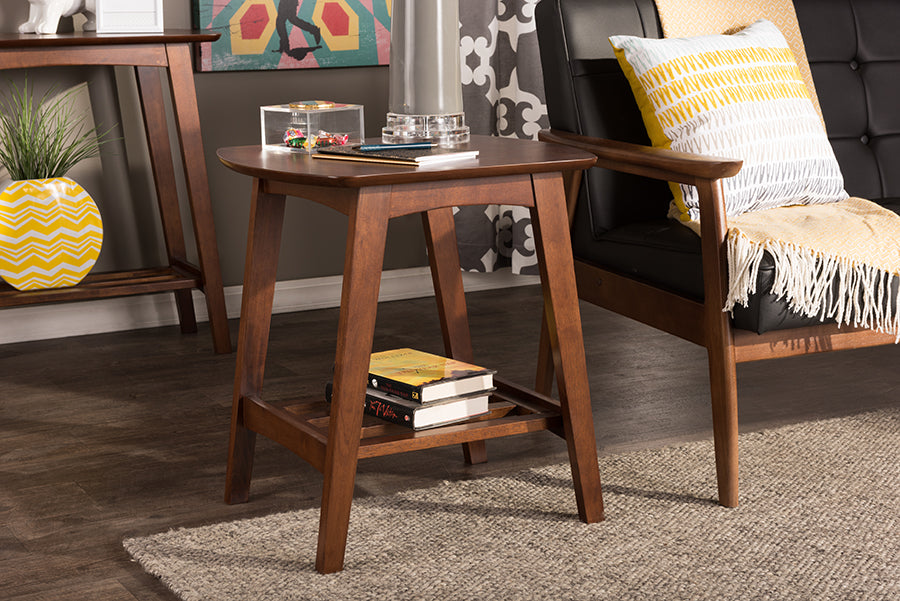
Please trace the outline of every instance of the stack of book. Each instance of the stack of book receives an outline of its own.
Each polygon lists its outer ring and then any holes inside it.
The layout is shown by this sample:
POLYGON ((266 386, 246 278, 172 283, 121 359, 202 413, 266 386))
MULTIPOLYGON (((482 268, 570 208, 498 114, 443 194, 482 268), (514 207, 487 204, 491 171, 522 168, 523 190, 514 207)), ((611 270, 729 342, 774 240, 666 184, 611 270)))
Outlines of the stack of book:
MULTIPOLYGON (((371 354, 365 403, 365 413, 418 430, 462 421, 487 413, 490 394, 494 389, 493 378, 494 370, 409 348, 401 348, 371 354)), ((330 401, 330 388, 325 392, 330 401)))

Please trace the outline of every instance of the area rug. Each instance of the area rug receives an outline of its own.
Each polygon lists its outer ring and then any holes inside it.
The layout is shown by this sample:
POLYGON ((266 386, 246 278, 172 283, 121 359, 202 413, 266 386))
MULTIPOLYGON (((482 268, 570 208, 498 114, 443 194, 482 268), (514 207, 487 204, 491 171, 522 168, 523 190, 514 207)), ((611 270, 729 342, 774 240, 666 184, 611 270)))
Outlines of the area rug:
POLYGON ((781 600, 852 601, 900 599, 900 413, 900 409, 801 424, 741 436, 741 507, 732 510, 716 505, 712 444, 703 442, 600 458, 607 521, 589 526, 577 520, 568 464, 532 469, 504 477, 486 477, 388 496, 358 499, 354 502, 344 572, 325 576, 313 571, 319 510, 305 510, 130 539, 123 544, 130 554, 184 601, 405 600, 781 600))

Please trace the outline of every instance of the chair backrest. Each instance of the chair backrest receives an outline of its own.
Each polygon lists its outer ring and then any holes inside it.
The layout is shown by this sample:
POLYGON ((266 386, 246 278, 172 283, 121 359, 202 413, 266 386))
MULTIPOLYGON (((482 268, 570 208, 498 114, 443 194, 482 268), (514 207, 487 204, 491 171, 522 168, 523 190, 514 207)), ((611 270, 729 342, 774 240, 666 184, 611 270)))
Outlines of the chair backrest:
POLYGON ((793 0, 829 137, 844 176, 846 190, 851 194, 874 200, 900 198, 900 31, 900 2, 879 0, 793 0))
MULTIPOLYGON (((877 0, 793 0, 829 136, 850 194, 878 201, 893 199, 900 209, 900 39, 896 26, 900 23, 900 3, 877 0)), ((550 126, 585 135, 645 144, 649 142, 630 89, 614 57, 607 37, 619 34, 661 38, 661 29, 653 0, 542 0, 537 6, 536 17, 550 126)), ((573 231, 573 244, 577 247, 618 226, 665 217, 671 196, 665 184, 595 168, 585 176, 573 231)))
MULTIPOLYGON (((541 0, 536 9, 536 20, 549 118, 551 127, 585 135, 649 145, 648 136, 630 88, 614 56, 608 37, 612 35, 625 34, 657 38, 662 37, 654 0, 541 0)), ((573 244, 578 243, 621 225, 665 217, 671 195, 665 183, 600 169, 591 169, 583 180, 576 219, 573 229, 573 244)))

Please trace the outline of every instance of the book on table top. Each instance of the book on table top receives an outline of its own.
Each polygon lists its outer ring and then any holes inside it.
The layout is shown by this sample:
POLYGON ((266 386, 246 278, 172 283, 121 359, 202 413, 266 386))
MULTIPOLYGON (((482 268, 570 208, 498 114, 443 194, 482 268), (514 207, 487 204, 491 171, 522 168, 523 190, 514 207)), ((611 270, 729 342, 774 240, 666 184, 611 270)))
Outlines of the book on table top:
POLYGON ((318 149, 312 158, 399 164, 412 166, 434 164, 452 161, 469 160, 477 158, 479 151, 441 147, 425 148, 390 148, 375 150, 361 150, 355 146, 333 146, 318 149))
MULTIPOLYGON (((410 400, 400 398, 369 387, 366 391, 365 400, 365 413, 416 430, 421 430, 463 421, 487 413, 490 395, 490 391, 481 392, 449 398, 424 405, 410 400)), ((327 383, 326 388, 326 400, 330 402, 332 395, 332 383, 327 383)))
POLYGON ((446 398, 491 390, 493 386, 493 376, 495 370, 410 348, 399 348, 371 354, 368 378, 368 386, 399 397, 421 403, 427 403, 446 398))

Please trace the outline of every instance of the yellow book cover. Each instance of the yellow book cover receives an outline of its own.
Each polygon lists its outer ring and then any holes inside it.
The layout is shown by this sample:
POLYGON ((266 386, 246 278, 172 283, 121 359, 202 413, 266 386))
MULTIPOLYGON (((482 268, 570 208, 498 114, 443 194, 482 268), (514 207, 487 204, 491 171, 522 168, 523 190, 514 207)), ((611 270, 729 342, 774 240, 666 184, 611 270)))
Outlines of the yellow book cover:
POLYGON ((492 389, 494 370, 445 357, 409 348, 400 348, 371 354, 369 373, 369 386, 397 396, 419 402, 425 402, 492 389))

